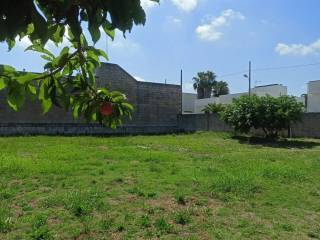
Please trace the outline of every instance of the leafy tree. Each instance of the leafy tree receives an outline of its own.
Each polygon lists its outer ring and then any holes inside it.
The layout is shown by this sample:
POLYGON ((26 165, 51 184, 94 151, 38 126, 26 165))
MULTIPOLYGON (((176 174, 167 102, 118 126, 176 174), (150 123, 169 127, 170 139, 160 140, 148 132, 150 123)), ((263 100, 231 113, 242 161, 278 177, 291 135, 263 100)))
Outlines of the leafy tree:
POLYGON ((209 98, 211 97, 212 90, 214 85, 216 82, 216 74, 210 71, 206 71, 208 72, 198 72, 196 77, 193 78, 194 83, 193 86, 195 90, 197 90, 198 99, 209 98))
MULTIPOLYGON (((107 54, 93 45, 101 38, 101 30, 113 40, 116 28, 125 33, 132 30, 133 25, 145 24, 146 17, 139 0, 107 0, 101 1, 83 0, 79 1, 69 0, 59 0, 55 1, 47 0, 1 0, 0 5, 0 42, 6 41, 10 50, 14 47, 17 39, 28 38, 33 44, 25 50, 38 52, 46 62, 43 73, 37 74, 17 71, 13 67, 5 65, 0 67, 0 90, 6 90, 8 104, 16 111, 20 109, 27 97, 33 97, 41 101, 44 112, 48 112, 52 105, 63 107, 67 110, 72 110, 75 118, 81 115, 88 121, 97 121, 108 126, 114 127, 122 122, 123 118, 131 115, 132 107, 126 100, 125 96, 118 92, 110 92, 107 88, 97 88, 94 70, 101 65, 100 58, 108 59, 107 54), (59 46, 65 38, 69 42, 68 47, 64 47, 56 57, 47 47, 49 40, 59 46), (84 33, 87 28, 93 44, 89 44, 84 33)), ((160 0, 149 0, 158 2, 160 0)))
POLYGON ((209 104, 201 111, 207 114, 218 113, 222 112, 225 108, 224 105, 215 103, 211 103, 213 104, 209 104))
POLYGON ((222 95, 226 95, 229 94, 229 90, 228 83, 224 81, 218 81, 214 84, 213 89, 213 95, 214 97, 218 97, 222 95))
POLYGON ((222 119, 236 130, 242 133, 249 133, 251 129, 260 129, 264 132, 265 136, 273 138, 278 137, 281 130, 288 129, 292 124, 301 120, 303 109, 303 104, 296 101, 295 97, 287 96, 282 96, 277 98, 268 96, 259 97, 255 95, 249 96, 246 95, 234 100, 232 104, 228 105, 222 113, 222 119))
POLYGON ((196 77, 193 78, 193 86, 195 90, 197 90, 198 99, 209 98, 213 95, 215 97, 219 97, 220 95, 224 95, 229 94, 229 92, 228 83, 224 81, 217 81, 216 79, 217 77, 215 73, 211 71, 206 71, 208 72, 198 72, 196 77))

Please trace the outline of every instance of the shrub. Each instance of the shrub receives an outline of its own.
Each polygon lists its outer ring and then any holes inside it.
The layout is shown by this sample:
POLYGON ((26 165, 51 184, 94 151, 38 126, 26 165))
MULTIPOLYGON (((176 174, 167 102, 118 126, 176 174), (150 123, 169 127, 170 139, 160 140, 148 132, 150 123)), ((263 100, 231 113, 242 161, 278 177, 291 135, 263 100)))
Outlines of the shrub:
POLYGON ((218 113, 222 112, 225 108, 224 105, 220 104, 212 103, 213 104, 209 104, 201 111, 207 114, 218 113))
POLYGON ((255 95, 250 96, 243 96, 237 99, 234 99, 233 104, 227 106, 221 115, 223 120, 230 125, 237 131, 243 133, 249 133, 251 129, 260 129, 264 132, 265 136, 273 138, 278 137, 279 131, 290 128, 291 124, 300 121, 303 113, 303 104, 296 101, 295 97, 287 96, 282 96, 277 98, 268 96, 259 97, 255 95))

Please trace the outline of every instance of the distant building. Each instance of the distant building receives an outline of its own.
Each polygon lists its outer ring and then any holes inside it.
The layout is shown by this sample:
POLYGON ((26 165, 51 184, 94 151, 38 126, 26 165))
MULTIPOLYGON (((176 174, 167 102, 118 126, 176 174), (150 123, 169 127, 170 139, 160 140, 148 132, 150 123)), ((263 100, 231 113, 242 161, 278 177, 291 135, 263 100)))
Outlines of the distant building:
POLYGON ((189 93, 183 93, 182 98, 182 106, 183 114, 187 114, 194 113, 195 102, 197 99, 197 94, 189 93))
MULTIPOLYGON (((226 95, 222 95, 218 97, 214 97, 203 99, 195 99, 193 103, 194 107, 192 113, 197 113, 195 114, 203 113, 203 109, 209 104, 215 103, 218 104, 231 104, 233 100, 242 96, 248 94, 248 92, 244 92, 242 93, 230 94, 226 95)), ((269 95, 274 97, 278 97, 283 95, 287 95, 287 87, 280 84, 272 84, 270 85, 266 85, 254 87, 252 90, 252 94, 255 94, 259 96, 264 96, 269 95)), ((187 100, 187 97, 182 99, 189 102, 185 103, 183 102, 183 113, 186 113, 186 109, 184 106, 188 106, 192 105, 190 96, 187 100)), ((190 108, 189 106, 188 112, 190 113, 190 108)))
POLYGON ((306 95, 305 94, 306 100, 306 104, 307 112, 320 112, 320 80, 315 80, 317 81, 310 81, 308 84, 308 91, 306 95))

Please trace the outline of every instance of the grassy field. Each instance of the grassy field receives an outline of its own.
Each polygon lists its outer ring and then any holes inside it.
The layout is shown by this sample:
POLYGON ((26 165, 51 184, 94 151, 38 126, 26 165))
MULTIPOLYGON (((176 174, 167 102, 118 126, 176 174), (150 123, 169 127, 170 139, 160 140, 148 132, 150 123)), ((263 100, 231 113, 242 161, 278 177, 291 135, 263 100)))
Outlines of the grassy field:
POLYGON ((0 138, 0 239, 248 239, 320 239, 320 140, 302 139, 272 143, 260 141, 250 141, 244 137, 235 139, 229 134, 197 133, 190 135, 148 136, 103 138, 87 137, 22 137, 0 138))

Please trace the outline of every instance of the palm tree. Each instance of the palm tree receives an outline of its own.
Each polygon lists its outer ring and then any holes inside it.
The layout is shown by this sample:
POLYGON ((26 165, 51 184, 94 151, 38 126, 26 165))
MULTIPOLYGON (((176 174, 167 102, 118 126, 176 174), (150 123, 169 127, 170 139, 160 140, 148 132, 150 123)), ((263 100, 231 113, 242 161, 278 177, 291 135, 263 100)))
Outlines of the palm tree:
POLYGON ((193 86, 195 90, 197 90, 198 99, 209 98, 210 98, 212 93, 213 87, 216 83, 216 74, 210 71, 206 71, 208 72, 198 72, 196 77, 193 78, 194 83, 193 86))
POLYGON ((215 97, 219 97, 221 95, 225 95, 229 94, 229 90, 228 83, 224 81, 217 81, 213 87, 213 96, 215 97))

